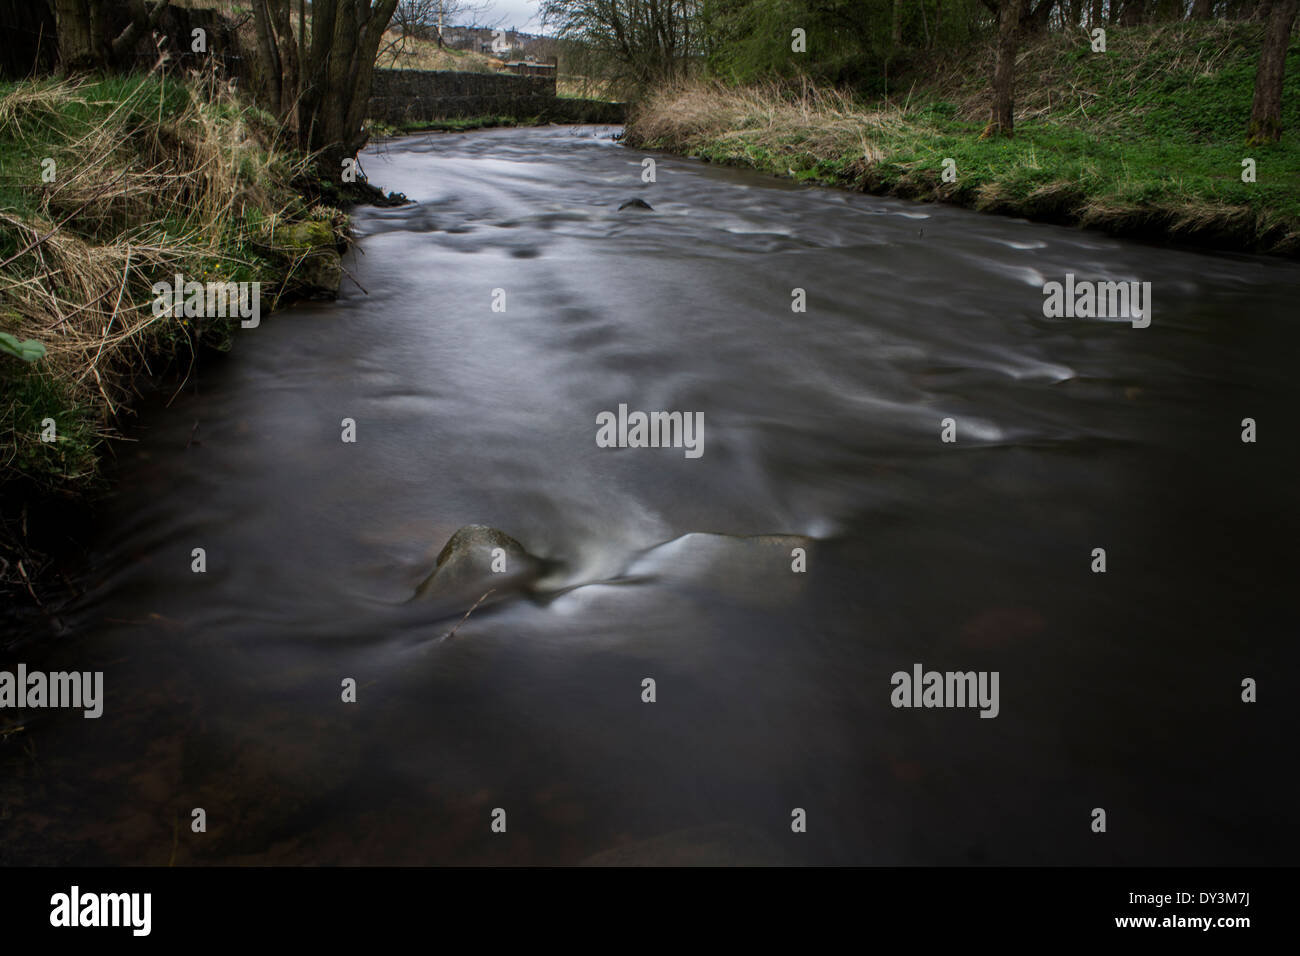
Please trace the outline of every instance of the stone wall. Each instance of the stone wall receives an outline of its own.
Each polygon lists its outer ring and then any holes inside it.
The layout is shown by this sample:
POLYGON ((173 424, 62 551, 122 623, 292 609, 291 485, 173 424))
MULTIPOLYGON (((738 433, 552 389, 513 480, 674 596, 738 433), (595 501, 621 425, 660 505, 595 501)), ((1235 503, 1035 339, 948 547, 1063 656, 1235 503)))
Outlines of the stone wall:
POLYGON ((556 99, 555 77, 519 76, 512 74, 375 69, 369 108, 370 117, 393 125, 432 120, 496 115, 521 117, 538 115, 553 105, 556 99))
POLYGON ((622 104, 556 97, 556 76, 522 76, 511 74, 375 69, 368 118, 396 126, 449 119, 497 116, 526 120, 537 118, 548 122, 618 124, 626 119, 626 106, 622 104))

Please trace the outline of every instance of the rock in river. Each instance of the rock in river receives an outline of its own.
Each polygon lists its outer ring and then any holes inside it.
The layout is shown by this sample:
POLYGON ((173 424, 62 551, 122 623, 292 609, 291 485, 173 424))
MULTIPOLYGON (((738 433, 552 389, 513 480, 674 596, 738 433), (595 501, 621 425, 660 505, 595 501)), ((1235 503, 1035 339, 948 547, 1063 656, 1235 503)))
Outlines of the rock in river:
POLYGON ((276 233, 277 247, 294 262, 290 281, 303 295, 335 298, 340 290, 343 274, 340 256, 335 245, 336 240, 329 223, 320 221, 307 221, 284 226, 276 233))
POLYGON ((545 568, 545 562, 528 553, 518 541, 498 529, 483 525, 466 525, 455 532, 438 555, 435 568, 417 589, 415 598, 445 600, 451 602, 472 602, 490 590, 498 592, 525 589, 537 579, 545 568))

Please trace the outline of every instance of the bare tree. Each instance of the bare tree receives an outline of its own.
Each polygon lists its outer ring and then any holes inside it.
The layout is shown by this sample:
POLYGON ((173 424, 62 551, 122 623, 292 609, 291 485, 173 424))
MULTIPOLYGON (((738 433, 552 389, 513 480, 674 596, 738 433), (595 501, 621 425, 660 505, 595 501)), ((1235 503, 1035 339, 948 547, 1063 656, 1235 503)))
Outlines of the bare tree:
POLYGON ((492 0, 482 0, 476 3, 471 0, 398 0, 392 20, 388 38, 379 51, 379 60, 393 64, 400 58, 414 55, 415 51, 408 40, 415 39, 436 41, 439 48, 443 47, 444 28, 451 26, 478 28, 488 26, 487 15, 492 6, 492 0))
POLYGON ((355 156, 368 140, 363 127, 379 45, 399 0, 313 0, 310 22, 310 44, 301 44, 307 55, 298 62, 299 39, 294 36, 289 12, 290 0, 252 0, 261 63, 266 74, 272 108, 286 121, 295 119, 299 145, 317 153, 321 170, 338 176, 343 159, 355 156))
POLYGON ((300 85, 298 44, 295 40, 291 25, 290 0, 253 0, 254 20, 259 50, 266 75, 270 108, 282 122, 288 119, 294 107, 300 85))
POLYGON ((1277 141, 1282 133, 1281 105, 1287 53, 1290 37, 1300 0, 1273 0, 1269 13, 1258 66, 1251 114, 1247 131, 1248 142, 1252 144, 1277 141))
POLYGON ((557 38, 578 43, 607 67, 615 84, 635 88, 674 80, 687 72, 693 59, 700 54, 698 30, 701 0, 540 0, 543 24, 555 28, 557 38))

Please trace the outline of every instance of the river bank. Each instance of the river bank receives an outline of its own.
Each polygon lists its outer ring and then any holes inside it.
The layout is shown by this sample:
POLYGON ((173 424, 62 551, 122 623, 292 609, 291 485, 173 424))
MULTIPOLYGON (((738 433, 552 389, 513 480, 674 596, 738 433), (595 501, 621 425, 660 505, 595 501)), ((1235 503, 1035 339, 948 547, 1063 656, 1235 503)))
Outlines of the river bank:
POLYGON ((864 101, 833 90, 697 83, 658 91, 636 107, 625 136, 627 145, 665 150, 724 164, 747 166, 804 181, 1102 230, 1112 235, 1181 242, 1233 250, 1300 256, 1300 44, 1293 42, 1288 59, 1281 142, 1262 146, 1244 145, 1262 26, 1243 22, 1188 23, 1107 30, 1107 52, 1092 52, 1090 38, 1080 31, 1052 35, 1026 47, 1017 62, 1017 125, 1014 140, 981 138, 988 115, 992 49, 981 50, 962 60, 913 59, 885 99, 864 101))
POLYGON ((101 465, 138 395, 159 380, 185 381, 203 350, 229 350, 238 334, 251 335, 261 316, 297 298, 338 292, 338 252, 346 243, 347 216, 337 207, 347 198, 317 176, 306 157, 278 142, 273 117, 240 101, 229 87, 213 80, 134 77, 75 82, 56 80, 0 84, 0 595, 8 602, 41 604, 42 576, 59 569, 47 552, 88 497, 102 490, 101 465), (159 309, 158 284, 201 283, 206 301, 159 309), (242 295, 242 314, 227 297, 210 309, 212 292, 242 295))

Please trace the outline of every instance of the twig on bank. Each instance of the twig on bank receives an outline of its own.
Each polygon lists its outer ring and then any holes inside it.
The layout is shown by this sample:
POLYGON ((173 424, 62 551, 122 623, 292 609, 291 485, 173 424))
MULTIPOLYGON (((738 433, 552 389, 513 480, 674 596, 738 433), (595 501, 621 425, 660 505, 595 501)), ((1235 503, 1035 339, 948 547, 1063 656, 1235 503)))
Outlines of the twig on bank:
POLYGON ((37 605, 43 608, 44 606, 34 590, 30 579, 21 559, 16 564, 17 569, 20 573, 26 585, 27 590, 37 605))
MULTIPOLYGON (((104 328, 99 346, 91 363, 92 367, 96 365, 102 352, 109 332, 120 309, 123 295, 128 283, 132 251, 129 242, 126 248, 126 252, 121 283, 119 287, 118 295, 112 312, 104 328)), ((110 411, 112 406, 110 401, 110 411)))
POLYGON ((465 615, 448 634, 444 636, 443 640, 447 640, 453 637, 458 629, 465 623, 473 612, 495 589, 490 589, 478 599, 465 615))
POLYGON ((347 269, 340 264, 340 269, 364 294, 369 295, 368 291, 359 282, 347 269))

